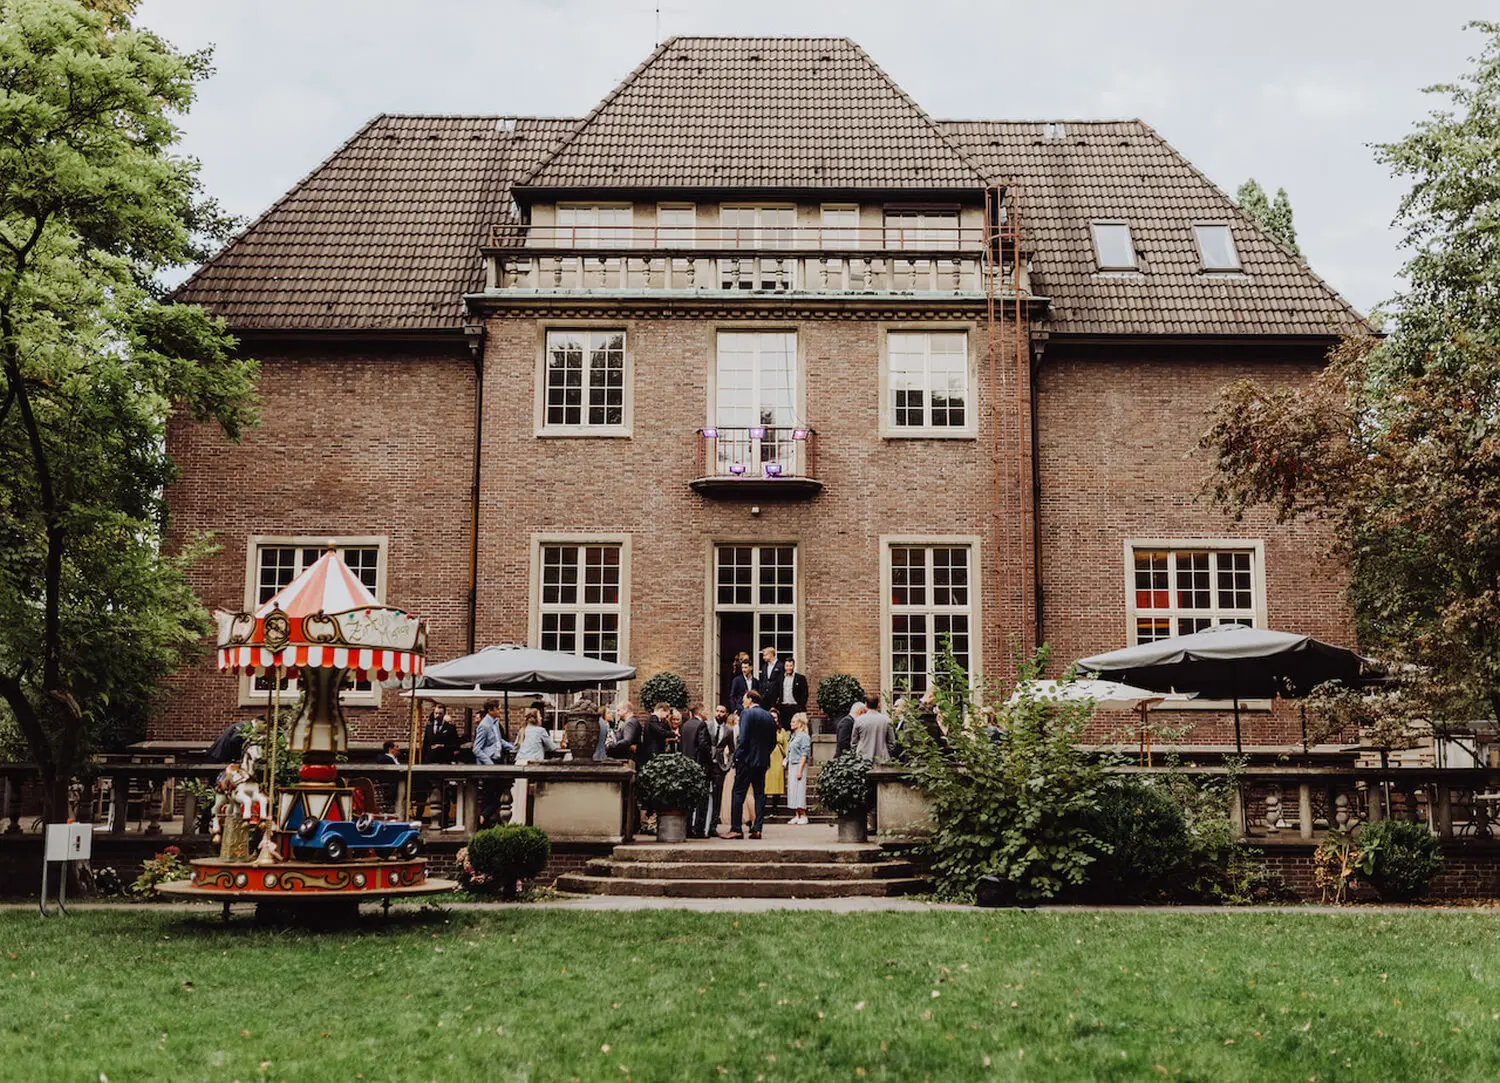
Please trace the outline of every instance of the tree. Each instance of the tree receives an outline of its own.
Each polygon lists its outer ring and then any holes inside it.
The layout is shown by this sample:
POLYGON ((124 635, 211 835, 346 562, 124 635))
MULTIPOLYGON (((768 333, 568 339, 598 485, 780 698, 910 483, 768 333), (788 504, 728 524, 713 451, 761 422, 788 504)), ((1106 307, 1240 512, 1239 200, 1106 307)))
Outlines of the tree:
POLYGON ((1253 177, 1242 184, 1236 193, 1236 200, 1241 209, 1260 226, 1283 244, 1301 259, 1302 254, 1297 242, 1292 209, 1285 188, 1278 188, 1274 202, 1268 199, 1264 190, 1253 177))
POLYGON ((1500 23, 1474 23, 1487 38, 1471 72, 1458 82, 1428 90, 1449 100, 1403 140, 1376 148, 1379 159, 1412 184, 1398 211, 1411 257, 1402 269, 1406 289, 1394 300, 1390 337, 1348 339, 1331 353, 1328 368, 1304 388, 1271 390, 1243 381, 1226 388, 1202 443, 1215 457, 1211 495, 1235 511, 1267 504, 1281 520, 1310 515, 1330 522, 1338 550, 1350 561, 1351 595, 1364 647, 1416 665, 1413 712, 1429 721, 1500 717, 1500 290, 1500 174, 1493 166, 1500 142, 1500 23))
POLYGON ((168 304, 155 280, 160 271, 204 258, 201 245, 224 236, 229 223, 200 191, 197 162, 170 153, 180 134, 174 119, 191 105, 195 84, 210 73, 207 53, 181 53, 130 22, 131 4, 106 0, 91 8, 69 0, 19 0, 0 8, 0 473, 0 698, 41 772, 47 818, 64 818, 68 783, 102 729, 126 716, 143 716, 161 680, 198 646, 209 621, 184 579, 184 568, 205 549, 200 540, 171 555, 161 546, 167 521, 163 490, 175 474, 164 447, 165 423, 173 408, 216 423, 232 438, 253 421, 254 362, 235 358, 225 326, 197 307, 168 304))

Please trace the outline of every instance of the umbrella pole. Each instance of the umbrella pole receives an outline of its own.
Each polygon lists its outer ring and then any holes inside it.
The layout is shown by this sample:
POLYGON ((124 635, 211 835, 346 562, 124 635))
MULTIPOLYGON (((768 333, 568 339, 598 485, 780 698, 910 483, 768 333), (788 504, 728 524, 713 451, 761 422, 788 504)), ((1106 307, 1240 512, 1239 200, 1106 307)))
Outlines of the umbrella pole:
POLYGON ((413 769, 420 739, 419 724, 420 713, 418 699, 415 694, 417 685, 417 678, 414 672, 411 679, 411 692, 410 733, 408 751, 408 769, 406 775, 406 819, 416 819, 413 809, 414 803, 414 778, 413 769))
POLYGON ((1240 703, 1237 690, 1233 698, 1233 711, 1236 755, 1242 755, 1241 721, 1240 714, 1240 703))
POLYGON ((278 818, 276 798, 277 749, 279 736, 280 693, 282 668, 278 665, 273 666, 272 705, 269 732, 270 753, 267 785, 268 793, 267 799, 274 823, 278 818))
POLYGON ((509 740, 511 735, 509 707, 508 689, 503 692, 504 714, 504 722, 506 735, 506 739, 509 740))

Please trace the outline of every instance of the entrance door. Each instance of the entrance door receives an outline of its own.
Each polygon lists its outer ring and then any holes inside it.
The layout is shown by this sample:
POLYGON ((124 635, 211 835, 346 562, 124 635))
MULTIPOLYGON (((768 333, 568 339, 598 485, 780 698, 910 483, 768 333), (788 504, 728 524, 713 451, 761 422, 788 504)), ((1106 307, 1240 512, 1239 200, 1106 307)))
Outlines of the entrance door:
POLYGON ((754 614, 749 612, 723 612, 718 615, 718 653, 720 678, 719 701, 732 712, 739 709, 739 705, 730 703, 731 688, 737 672, 733 660, 742 651, 755 659, 754 614))

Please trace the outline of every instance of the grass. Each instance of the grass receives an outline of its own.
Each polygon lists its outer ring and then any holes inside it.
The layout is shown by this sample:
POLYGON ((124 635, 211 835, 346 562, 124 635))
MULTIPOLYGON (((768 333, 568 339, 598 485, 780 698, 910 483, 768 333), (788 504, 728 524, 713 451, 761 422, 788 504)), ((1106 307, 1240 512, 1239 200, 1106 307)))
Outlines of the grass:
POLYGON ((25 910, 0 913, 0 1045, 8 1078, 57 1079, 681 1080, 1250 1080, 1491 1079, 1500 1077, 1500 964, 1494 914, 1427 913, 1361 915, 990 912, 737 914, 520 910, 417 913, 336 934, 261 929, 244 918, 224 929, 207 913, 143 909, 87 912, 44 922, 25 910))

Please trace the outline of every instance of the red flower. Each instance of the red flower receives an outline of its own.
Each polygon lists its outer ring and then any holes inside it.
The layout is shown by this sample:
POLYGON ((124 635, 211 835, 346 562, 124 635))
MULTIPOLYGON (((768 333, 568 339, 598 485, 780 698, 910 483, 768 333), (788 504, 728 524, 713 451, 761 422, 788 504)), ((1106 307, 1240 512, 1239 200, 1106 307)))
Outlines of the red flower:
POLYGON ((181 853, 181 849, 175 845, 168 845, 163 852, 164 855, 179 856, 181 853))

